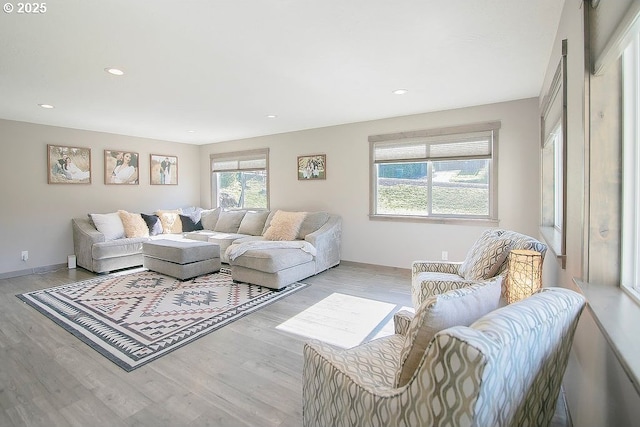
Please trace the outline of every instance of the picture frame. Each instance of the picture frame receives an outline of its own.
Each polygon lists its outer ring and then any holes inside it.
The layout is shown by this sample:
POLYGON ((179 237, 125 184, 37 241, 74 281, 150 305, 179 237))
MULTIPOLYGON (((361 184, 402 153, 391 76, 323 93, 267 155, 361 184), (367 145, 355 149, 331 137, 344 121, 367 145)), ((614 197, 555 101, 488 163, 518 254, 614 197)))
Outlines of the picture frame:
POLYGON ((315 154, 313 155, 308 155, 298 156, 297 161, 297 170, 298 180, 322 180, 326 179, 326 154, 315 154))
POLYGON ((49 184, 91 184, 91 149, 84 147, 66 146, 47 144, 47 175, 49 184))
POLYGON ((150 185, 178 185, 178 157, 173 155, 150 154, 150 185))
POLYGON ((139 185, 139 153, 125 150, 104 150, 104 183, 107 185, 139 185))

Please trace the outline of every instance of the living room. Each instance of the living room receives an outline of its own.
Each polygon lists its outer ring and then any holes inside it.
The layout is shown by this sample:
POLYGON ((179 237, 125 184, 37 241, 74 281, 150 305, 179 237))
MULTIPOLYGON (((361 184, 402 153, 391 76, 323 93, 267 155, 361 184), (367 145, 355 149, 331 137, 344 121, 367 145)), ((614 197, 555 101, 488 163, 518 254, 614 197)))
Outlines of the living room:
MULTIPOLYGON (((64 96, 52 111, 38 110, 39 118, 31 121, 4 115, 0 122, 5 161, 1 170, 0 193, 5 201, 2 242, 0 246, 0 276, 6 287, 2 298, 18 301, 11 280, 32 276, 37 283, 43 273, 66 267, 68 256, 74 253, 70 219, 90 213, 107 213, 120 209, 144 213, 192 206, 213 207, 210 154, 269 148, 269 207, 288 210, 321 210, 341 215, 343 223, 342 259, 344 266, 371 268, 380 274, 349 278, 359 281, 377 281, 374 294, 382 293, 389 275, 398 274, 391 289, 397 289, 415 259, 441 260, 444 251, 450 260, 461 260, 482 231, 497 224, 485 222, 468 224, 370 219, 370 136, 391 133, 499 121, 498 189, 497 193, 499 226, 540 238, 540 112, 544 97, 552 81, 561 53, 562 39, 568 39, 568 98, 567 245, 564 259, 550 255, 544 262, 544 283, 576 289, 574 278, 585 281, 590 277, 606 281, 615 265, 601 266, 596 254, 601 254, 590 231, 599 212, 590 207, 591 219, 583 213, 589 199, 596 205, 601 186, 596 177, 599 164, 589 164, 582 154, 589 149, 584 123, 588 108, 584 80, 584 7, 591 7, 578 1, 564 1, 557 33, 548 39, 554 45, 541 69, 544 77, 539 92, 523 98, 412 114, 390 114, 381 118, 254 136, 224 139, 214 143, 190 143, 75 128, 70 126, 43 124, 64 107, 64 96), (91 148, 92 180, 91 185, 55 185, 47 183, 46 144, 91 148), (117 186, 104 184, 103 149, 125 149, 139 154, 139 186, 117 186), (178 160, 178 185, 150 185, 150 158, 151 154, 175 156, 178 160), (326 180, 297 180, 296 171, 298 155, 326 154, 326 180), (28 260, 21 260, 21 252, 28 251, 28 260)), ((610 336, 617 333, 603 331, 601 317, 586 310, 577 334, 565 381, 566 399, 574 426, 625 425, 625 421, 637 419, 640 402, 632 364, 610 336)), ((94 383, 89 366, 78 379, 87 388, 99 391, 108 380, 102 377, 94 383)), ((204 355, 213 364, 216 359, 199 342, 200 352, 178 359, 184 363, 204 355)), ((134 403, 122 402, 122 414, 139 408, 138 396, 127 395, 134 403)), ((117 78, 108 77, 106 91, 120 84, 117 78)), ((403 99, 390 93, 388 102, 393 106, 403 99)), ((633 336, 625 345, 637 350, 638 340, 633 336)), ((188 402, 167 396, 166 401, 185 406, 188 402)), ((12 397, 3 409, 20 407, 12 397)), ((71 403, 66 389, 59 406, 71 403)), ((87 109, 99 116, 101 108, 87 104, 87 109)), ((52 379, 43 381, 45 389, 55 383, 52 379)), ((38 348, 29 346, 25 351, 32 355, 38 348)), ((182 393, 190 393, 189 387, 178 386, 182 393)), ((606 224, 612 232, 619 233, 613 224, 606 224)), ((61 348, 64 357, 75 357, 61 348)), ((81 271, 67 273, 85 277, 81 271)), ((248 331, 244 337, 257 338, 248 331)), ((407 293, 411 282, 406 278, 407 293)))

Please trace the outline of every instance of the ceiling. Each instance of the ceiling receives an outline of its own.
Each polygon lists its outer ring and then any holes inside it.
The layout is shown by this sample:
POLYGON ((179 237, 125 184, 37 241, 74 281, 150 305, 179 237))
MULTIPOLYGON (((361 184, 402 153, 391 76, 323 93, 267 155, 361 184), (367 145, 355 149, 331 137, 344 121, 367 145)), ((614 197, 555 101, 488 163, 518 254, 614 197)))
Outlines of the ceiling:
POLYGON ((30 14, 13 12, 0 14, 0 118, 13 120, 195 144, 201 144, 533 97, 539 95, 564 1, 553 0, 341 0, 65 0, 46 3, 46 13, 30 14), (126 74, 119 77, 104 72, 107 67, 121 68, 126 74), (404 96, 391 93, 397 88, 409 90, 404 96), (54 109, 43 109, 37 104, 52 104, 54 109))

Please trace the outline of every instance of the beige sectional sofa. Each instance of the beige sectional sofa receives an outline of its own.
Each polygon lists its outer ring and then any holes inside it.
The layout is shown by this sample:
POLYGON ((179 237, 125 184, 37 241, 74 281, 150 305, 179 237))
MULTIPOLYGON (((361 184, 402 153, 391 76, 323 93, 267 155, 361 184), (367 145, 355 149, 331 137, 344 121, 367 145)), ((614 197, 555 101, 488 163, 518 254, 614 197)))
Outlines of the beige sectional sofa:
MULTIPOLYGON (((97 273, 102 273, 143 265, 142 244, 151 239, 192 239, 219 244, 221 261, 230 265, 233 280, 251 283, 278 289, 339 264, 341 253, 341 219, 338 215, 322 212, 297 213, 274 210, 218 210, 159 211, 154 215, 143 215, 149 227, 150 235, 137 237, 133 233, 123 237, 109 235, 99 231, 95 221, 100 218, 95 215, 72 219, 74 246, 78 266, 97 273), (271 239, 278 220, 287 214, 303 220, 294 226, 296 233, 285 240, 271 239), (156 215, 163 226, 162 232, 157 234, 152 231, 154 227, 148 221, 156 215), (165 218, 174 218, 172 223, 163 222, 165 218)), ((129 217, 121 215, 122 219, 137 218, 137 214, 126 213, 129 217)))

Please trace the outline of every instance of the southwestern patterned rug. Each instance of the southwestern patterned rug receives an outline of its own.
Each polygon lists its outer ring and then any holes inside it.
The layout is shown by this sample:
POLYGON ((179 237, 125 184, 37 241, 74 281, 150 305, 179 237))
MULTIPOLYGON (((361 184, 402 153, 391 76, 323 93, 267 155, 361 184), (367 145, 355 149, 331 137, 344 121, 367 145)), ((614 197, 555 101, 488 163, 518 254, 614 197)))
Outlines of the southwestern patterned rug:
POLYGON ((130 274, 112 275, 18 295, 17 297, 29 304, 125 370, 131 371, 244 316, 307 286, 301 283, 295 283, 279 291, 245 283, 233 283, 230 274, 224 272, 209 274, 186 281, 182 281, 150 271, 140 271, 130 274))

